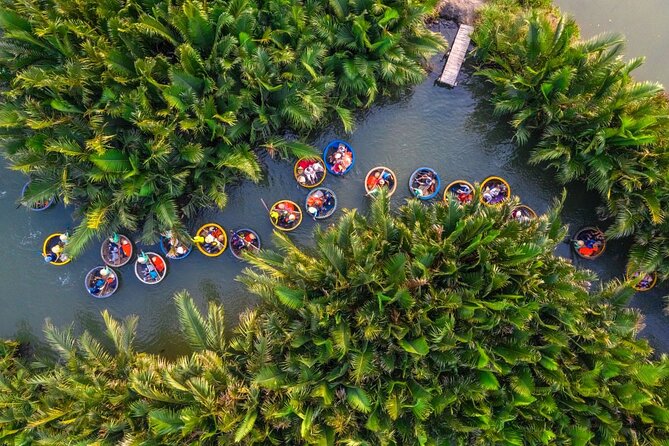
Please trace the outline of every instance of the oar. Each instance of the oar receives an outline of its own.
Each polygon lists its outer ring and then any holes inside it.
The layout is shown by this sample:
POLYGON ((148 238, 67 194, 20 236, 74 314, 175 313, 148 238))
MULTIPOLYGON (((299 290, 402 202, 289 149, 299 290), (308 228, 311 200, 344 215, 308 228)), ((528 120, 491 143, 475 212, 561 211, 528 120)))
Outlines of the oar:
POLYGON ((269 214, 270 210, 266 203, 265 203, 263 198, 260 198, 261 201, 263 205, 269 214))

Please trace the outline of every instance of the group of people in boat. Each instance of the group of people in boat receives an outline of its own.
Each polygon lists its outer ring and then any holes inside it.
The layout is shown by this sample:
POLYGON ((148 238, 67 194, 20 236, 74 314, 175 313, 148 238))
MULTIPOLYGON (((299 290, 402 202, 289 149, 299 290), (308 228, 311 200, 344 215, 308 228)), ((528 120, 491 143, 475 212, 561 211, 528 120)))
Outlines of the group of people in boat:
POLYGON ((369 171, 365 180, 365 185, 368 195, 372 195, 384 188, 388 190, 389 195, 392 195, 396 187, 397 182, 395 174, 390 169, 383 167, 377 167, 369 171))
POLYGON ((513 218, 520 223, 527 223, 536 218, 537 217, 536 213, 532 209, 527 206, 523 205, 519 205, 514 208, 511 212, 513 218))
POLYGON ((260 240, 257 233, 254 231, 247 228, 232 232, 230 244, 231 251, 235 257, 242 258, 244 252, 257 252, 260 248, 260 240))
POLYGON ((593 259, 600 256, 603 252, 605 248, 605 236, 603 232, 597 228, 584 228, 577 233, 573 242, 574 249, 578 254, 580 256, 587 259, 593 259))
POLYGON ((331 143, 326 148, 325 159, 328 165, 328 169, 335 175, 343 175, 351 168, 354 162, 354 154, 352 148, 347 143, 339 141, 331 143))
POLYGON ((217 254, 225 249, 227 242, 227 237, 223 229, 218 225, 213 225, 212 225, 201 228, 193 239, 193 242, 197 244, 204 252, 213 255, 217 254))
POLYGON ((102 245, 101 254, 106 263, 112 266, 121 266, 127 263, 131 258, 133 250, 132 245, 127 237, 115 233, 102 245))
POLYGON ((410 188, 412 193, 416 198, 423 199, 428 199, 433 197, 438 193, 439 178, 435 171, 429 168, 422 168, 415 171, 410 180, 410 188))
POLYGON ((295 172, 295 177, 300 185, 306 187, 314 187, 320 184, 324 179, 326 174, 324 165, 320 159, 311 159, 303 158, 296 163, 295 172))
POLYGON ((69 236, 67 232, 59 234, 53 234, 48 237, 45 242, 43 251, 43 257, 46 263, 57 264, 55 265, 68 263, 70 259, 68 255, 64 251, 66 245, 69 241, 69 236))
POLYGON ((449 189, 450 193, 455 197, 458 202, 462 205, 468 204, 472 202, 474 197, 474 191, 473 186, 466 182, 462 181, 460 182, 453 182, 449 189))
POLYGON ((493 177, 483 182, 481 190, 482 199, 485 204, 492 205, 501 203, 510 197, 510 189, 506 181, 493 177))
POLYGON ((137 257, 135 264, 135 272, 139 280, 147 284, 154 284, 160 282, 166 274, 166 264, 162 257, 156 253, 150 252, 146 253, 142 251, 137 257))
POLYGON ((86 278, 86 284, 87 290, 93 297, 100 298, 108 297, 115 292, 118 287, 118 278, 112 269, 106 265, 104 266, 95 268, 89 272, 86 278))
POLYGON ((644 291, 651 289, 654 285, 657 279, 656 273, 647 274, 649 273, 634 272, 631 277, 632 280, 638 280, 640 276, 642 278, 638 282, 635 287, 637 290, 644 291))
POLYGON ((283 230, 291 230, 296 228, 300 224, 302 219, 301 210, 296 204, 289 200, 282 200, 275 204, 270 211, 270 219, 273 225, 283 230))
MULTIPOLYGON (((24 203, 30 210, 35 211, 42 211, 47 209, 55 202, 55 197, 52 197, 41 199, 36 200, 28 203, 24 203)), ((24 184, 21 194, 21 201, 23 202, 26 193, 28 190, 31 181, 24 184)))
POLYGON ((336 196, 333 191, 327 188, 318 188, 308 194, 306 201, 306 205, 307 213, 316 219, 321 219, 330 216, 334 211, 336 207, 336 196))
POLYGON ((181 259, 186 257, 192 249, 192 245, 189 243, 181 240, 174 231, 167 231, 161 235, 161 249, 166 256, 171 259, 181 259))

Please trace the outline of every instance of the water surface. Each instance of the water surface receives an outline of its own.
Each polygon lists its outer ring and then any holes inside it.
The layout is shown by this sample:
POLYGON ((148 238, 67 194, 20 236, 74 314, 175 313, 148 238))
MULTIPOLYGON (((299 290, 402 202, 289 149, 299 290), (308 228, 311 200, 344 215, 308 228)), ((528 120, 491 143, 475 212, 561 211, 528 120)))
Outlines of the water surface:
MULTIPOLYGON (((83 286, 84 276, 89 269, 101 263, 98 243, 74 262, 64 267, 45 265, 40 254, 42 240, 49 234, 71 227, 73 209, 67 209, 61 204, 43 213, 35 213, 16 206, 16 199, 25 180, 23 175, 0 169, 0 233, 5 246, 17 248, 0 250, 0 337, 38 338, 44 319, 48 317, 57 325, 75 324, 76 329, 98 329, 100 322, 99 312, 105 309, 118 318, 133 314, 140 315, 138 339, 141 348, 154 352, 177 353, 185 349, 175 332, 178 328, 172 296, 177 290, 188 289, 202 308, 206 299, 217 299, 224 304, 230 326, 236 322, 238 314, 256 301, 235 279, 245 265, 228 252, 211 260, 194 251, 186 260, 169 262, 169 275, 157 286, 140 285, 129 264, 120 269, 121 289, 107 300, 96 300, 88 296, 83 286)), ((339 128, 332 128, 311 142, 320 148, 336 136, 348 140, 356 150, 356 165, 344 178, 328 176, 323 184, 334 190, 339 199, 339 208, 358 208, 364 212, 370 203, 364 196, 363 178, 368 170, 377 165, 390 166, 397 174, 400 182, 393 200, 397 206, 409 197, 408 178, 417 167, 430 166, 441 175, 442 185, 459 178, 478 182, 490 175, 501 175, 510 182, 513 193, 538 212, 544 212, 562 191, 550 172, 526 164, 526 153, 515 150, 508 127, 493 116, 486 100, 490 91, 466 70, 458 88, 450 89, 435 86, 434 81, 443 65, 440 56, 432 60, 433 71, 427 80, 397 101, 390 101, 361 115, 354 133, 346 136, 339 128)), ((264 159, 270 174, 264 183, 257 185, 249 183, 231 188, 228 208, 222 212, 207 211, 191 224, 194 229, 209 221, 220 222, 227 230, 250 226, 259 233, 265 246, 270 245, 272 229, 260 199, 270 204, 279 199, 290 198, 302 206, 308 191, 297 186, 292 176, 292 163, 264 159)), ((578 184, 569 188, 569 197, 564 209, 564 220, 574 228, 597 222, 595 208, 599 201, 596 195, 588 193, 578 184)), ((654 291, 637 299, 649 318, 647 333, 659 347, 669 351, 659 299, 662 291, 654 291)), ((606 279, 620 275, 624 269, 626 248, 625 242, 613 241, 598 262, 584 263, 606 279)), ((316 223, 306 218, 300 227, 289 235, 295 240, 308 243, 316 223)), ((441 29, 453 40, 453 25, 443 24, 441 29)), ((569 248, 565 244, 557 249, 560 254, 570 256, 569 248)))
POLYGON ((640 80, 661 82, 665 87, 669 86, 669 67, 666 60, 669 55, 669 1, 661 0, 555 0, 555 4, 563 10, 574 16, 581 29, 582 38, 588 38, 601 33, 615 32, 624 34, 627 40, 625 54, 629 57, 646 57, 645 64, 634 72, 636 77, 640 80))

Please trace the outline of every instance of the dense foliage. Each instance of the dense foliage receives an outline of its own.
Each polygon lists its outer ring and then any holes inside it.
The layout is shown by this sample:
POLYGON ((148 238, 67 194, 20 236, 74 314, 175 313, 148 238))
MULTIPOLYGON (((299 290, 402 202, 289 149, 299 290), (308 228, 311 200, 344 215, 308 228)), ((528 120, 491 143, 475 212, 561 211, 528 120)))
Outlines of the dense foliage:
POLYGON ((79 204, 83 219, 67 248, 75 255, 94 234, 121 229, 142 231, 147 241, 163 230, 182 230, 182 220, 205 206, 227 204, 226 186, 239 177, 257 181, 262 173, 257 157, 260 151, 297 155, 314 154, 309 146, 284 135, 303 135, 338 115, 345 129, 351 129, 355 108, 371 104, 377 97, 419 82, 426 75, 421 63, 444 45, 442 38, 426 29, 424 21, 433 8, 431 1, 395 0, 136 0, 29 0, 23 1, 3 0, 0 9, 0 67, 4 85, 0 107, 0 140, 12 167, 33 177, 25 202, 57 194, 65 203, 79 204))
POLYGON ((195 350, 192 355, 172 361, 133 350, 135 318, 119 323, 104 313, 110 350, 86 333, 77 340, 70 332, 47 325, 45 337, 58 354, 57 364, 23 362, 12 344, 4 345, 0 373, 0 438, 6 443, 130 445, 176 444, 465 445, 657 445, 669 442, 668 359, 651 360, 648 344, 635 338, 640 316, 624 306, 631 288, 615 283, 593 293, 588 290, 593 277, 552 253, 567 231, 557 220, 557 210, 525 226, 510 218, 510 206, 495 208, 439 204, 429 208, 415 201, 404 206, 396 216, 390 214, 385 196, 375 202, 368 217, 349 211, 336 226, 316 233, 316 246, 309 252, 297 247, 284 235, 277 235, 279 252, 265 251, 251 261, 259 270, 246 270, 242 279, 264 304, 243 314, 232 338, 225 341, 222 308, 212 302, 203 317, 186 294, 177 295, 176 302, 184 334, 195 350))
POLYGON ((536 163, 545 163, 557 169, 561 181, 584 180, 588 188, 599 191, 606 204, 599 214, 614 221, 607 234, 613 237, 635 235, 635 244, 630 257, 631 267, 649 272, 657 270, 663 279, 669 278, 669 222, 665 216, 669 204, 669 108, 667 98, 661 86, 655 83, 634 81, 630 73, 643 62, 639 58, 625 63, 620 56, 624 41, 621 36, 610 34, 601 35, 586 41, 578 41, 578 28, 573 20, 552 9, 540 8, 520 9, 514 1, 499 0, 483 10, 481 19, 473 38, 477 46, 476 54, 484 68, 479 73, 494 84, 493 102, 499 115, 510 115, 518 143, 537 142, 531 160, 536 163))

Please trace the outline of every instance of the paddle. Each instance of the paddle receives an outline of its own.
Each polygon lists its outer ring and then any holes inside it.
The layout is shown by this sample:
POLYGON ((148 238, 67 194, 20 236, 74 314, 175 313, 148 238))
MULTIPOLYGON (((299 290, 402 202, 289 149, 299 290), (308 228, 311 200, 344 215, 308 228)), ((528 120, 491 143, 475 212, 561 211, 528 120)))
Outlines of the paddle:
POLYGON ((263 198, 260 198, 261 201, 263 205, 267 211, 269 214, 270 212, 270 210, 266 203, 265 203, 263 198))

